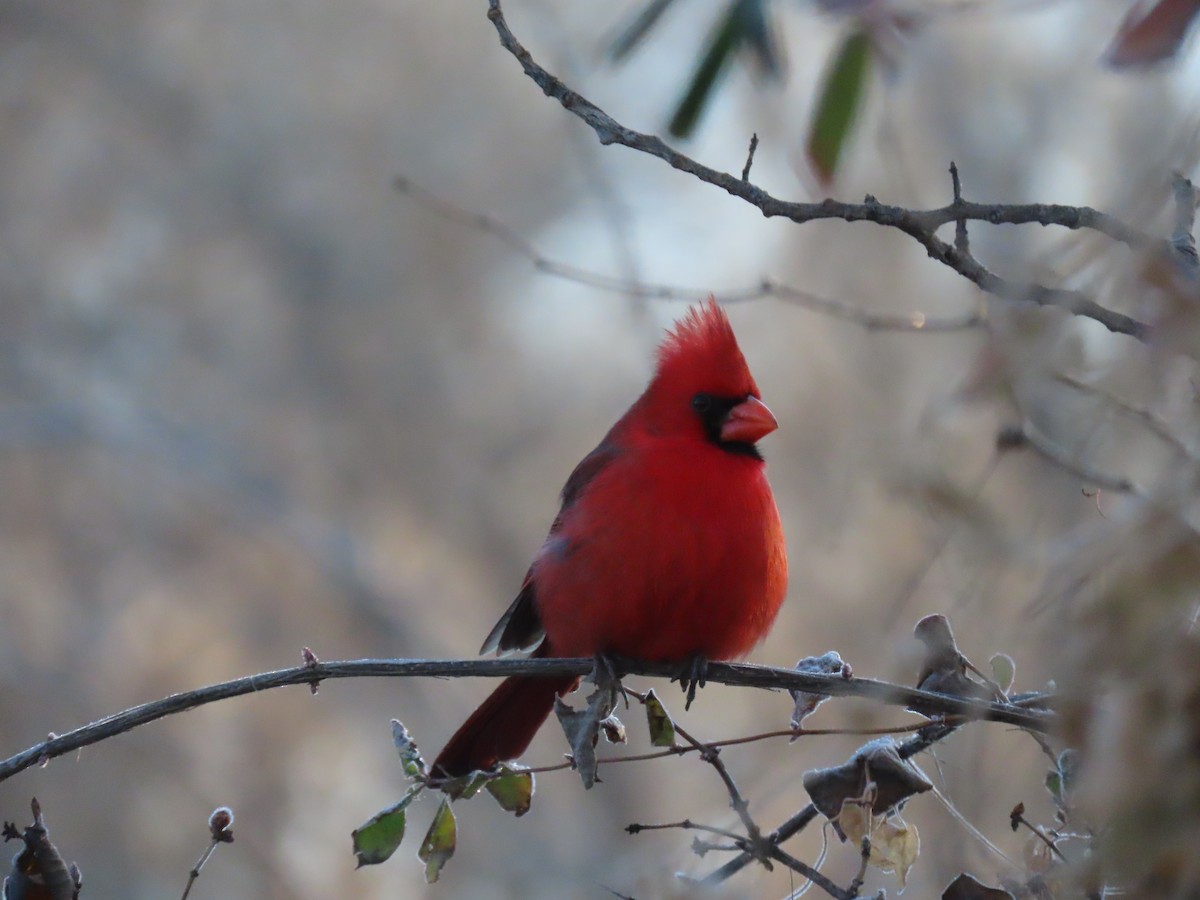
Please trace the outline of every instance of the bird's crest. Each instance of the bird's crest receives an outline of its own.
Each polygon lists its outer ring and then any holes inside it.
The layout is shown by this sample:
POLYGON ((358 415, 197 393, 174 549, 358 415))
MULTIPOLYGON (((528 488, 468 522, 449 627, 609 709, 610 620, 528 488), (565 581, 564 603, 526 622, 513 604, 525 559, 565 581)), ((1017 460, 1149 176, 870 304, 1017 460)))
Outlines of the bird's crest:
POLYGON ((706 301, 689 309, 668 333, 658 348, 657 380, 700 379, 713 384, 696 384, 695 388, 732 396, 751 393, 757 396, 758 392, 725 312, 711 295, 706 301))

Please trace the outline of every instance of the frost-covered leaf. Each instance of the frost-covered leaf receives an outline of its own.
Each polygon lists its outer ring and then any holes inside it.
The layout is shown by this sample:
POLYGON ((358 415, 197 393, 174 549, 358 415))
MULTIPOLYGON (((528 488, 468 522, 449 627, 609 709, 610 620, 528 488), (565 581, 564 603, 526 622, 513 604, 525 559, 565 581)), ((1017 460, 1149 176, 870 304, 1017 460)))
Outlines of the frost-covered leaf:
POLYGON ((1078 752, 1068 747, 1059 754, 1056 767, 1048 772, 1045 778, 1044 784, 1054 800, 1057 806, 1064 809, 1070 806, 1071 800, 1070 794, 1075 782, 1078 766, 1078 752))
MULTIPOLYGON (((918 689, 960 697, 993 700, 993 689, 972 679, 967 674, 968 662, 958 649, 948 619, 939 613, 923 617, 914 628, 914 636, 924 644, 924 652, 920 669, 915 685, 918 689)), ((914 703, 911 708, 918 712, 933 713, 937 709, 926 709, 922 703, 914 703)))
MULTIPOLYGON (((806 657, 799 660, 794 667, 795 671, 818 674, 850 676, 850 668, 837 651, 829 651, 823 655, 806 657)), ((799 729, 805 718, 816 710, 819 705, 829 699, 827 695, 795 690, 788 690, 794 701, 794 708, 790 724, 793 729, 799 729)))
POLYGON ((834 823, 840 837, 844 837, 837 825, 837 820, 846 800, 860 800, 867 796, 869 784, 873 795, 871 811, 878 816, 912 795, 930 790, 933 786, 917 768, 900 757, 894 740, 889 737, 875 740, 864 745, 845 763, 839 766, 806 771, 802 777, 803 784, 817 809, 834 823))
POLYGON ((600 687, 588 697, 588 706, 582 710, 576 710, 556 697, 554 710, 570 746, 575 766, 586 788, 590 789, 597 780, 595 747, 603 721, 608 718, 615 708, 617 693, 613 686, 600 687))
POLYGON ((410 790, 398 803, 376 814, 364 824, 352 832, 353 850, 358 860, 357 867, 379 864, 387 860, 395 851, 403 840, 406 824, 406 809, 421 789, 416 788, 410 790))
POLYGON ((647 693, 645 707, 649 732, 652 745, 658 747, 671 747, 675 745, 676 735, 673 721, 655 692, 651 689, 647 693))
POLYGON ((448 799, 443 799, 418 852, 418 858, 426 864, 425 875, 427 883, 433 883, 437 881, 445 864, 454 854, 456 847, 456 821, 448 799))
POLYGON ((68 866, 58 849, 51 841, 39 802, 33 797, 31 803, 33 823, 19 831, 14 823, 4 822, 0 836, 4 841, 17 840, 23 843, 22 849, 13 857, 10 871, 2 880, 0 895, 11 900, 76 900, 80 894, 83 879, 78 866, 73 863, 68 866))
POLYGON ((497 801, 502 808, 513 813, 518 817, 524 815, 530 808, 535 786, 534 776, 531 772, 513 769, 503 765, 500 770, 505 773, 499 777, 488 780, 485 788, 497 801))
POLYGON ((421 756, 419 748, 406 728, 398 719, 392 719, 391 724, 393 742, 397 750, 406 776, 411 780, 424 779, 428 773, 427 765, 421 756))
POLYGON ((615 714, 611 714, 600 721, 600 727, 607 741, 613 744, 623 744, 627 743, 627 737, 625 727, 615 714))

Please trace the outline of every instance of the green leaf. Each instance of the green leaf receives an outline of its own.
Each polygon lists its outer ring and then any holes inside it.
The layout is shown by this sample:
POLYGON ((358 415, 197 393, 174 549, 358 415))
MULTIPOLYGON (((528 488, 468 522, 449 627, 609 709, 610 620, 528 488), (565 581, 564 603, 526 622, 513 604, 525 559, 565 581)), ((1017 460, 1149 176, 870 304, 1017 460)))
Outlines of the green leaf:
POLYGON ((649 732, 652 745, 658 747, 673 747, 676 742, 676 735, 673 721, 663 705, 652 689, 647 692, 645 707, 649 732))
POLYGON ((1045 776, 1044 783, 1046 788, 1053 798, 1056 804, 1061 807, 1063 805, 1062 786, 1062 779, 1058 771, 1054 770, 1049 770, 1045 776))
POLYGON ((418 852, 418 858, 426 864, 425 875, 427 883, 436 882, 444 865, 454 854, 456 846, 456 821, 448 799, 443 799, 418 852))
POLYGON ((1074 786, 1079 767, 1079 752, 1072 748, 1067 748, 1060 753, 1057 760, 1058 770, 1061 774, 1064 788, 1069 792, 1074 786))
POLYGON ((524 815, 530 808, 535 786, 534 776, 531 772, 511 769, 505 765, 502 769, 504 774, 487 782, 486 788, 504 810, 515 813, 517 817, 524 815))
POLYGON ((417 787, 410 790, 397 804, 376 814, 364 824, 352 832, 353 849, 358 859, 357 867, 382 863, 392 855, 402 842, 405 831, 407 807, 424 787, 417 787))
POLYGON ((855 120, 864 92, 871 59, 871 39, 868 33, 860 30, 852 32, 846 39, 826 70, 809 133, 806 150, 809 160, 821 182, 826 185, 833 179, 839 159, 855 120))
POLYGON ((715 85, 730 61, 746 39, 751 21, 747 14, 747 8, 759 4, 762 0, 734 0, 710 33, 707 45, 693 75, 687 91, 675 111, 669 125, 669 132, 676 137, 688 137, 693 132, 700 117, 707 105, 715 85))
POLYGON ((1079 766, 1079 759, 1078 752, 1070 747, 1060 753, 1056 761, 1056 768, 1049 771, 1045 777, 1044 784, 1058 806, 1064 808, 1069 805, 1071 792, 1074 786, 1079 766))
POLYGON ((427 767, 414 740, 403 724, 397 718, 391 721, 393 742, 397 749, 405 775, 411 780, 425 779, 428 773, 427 767))

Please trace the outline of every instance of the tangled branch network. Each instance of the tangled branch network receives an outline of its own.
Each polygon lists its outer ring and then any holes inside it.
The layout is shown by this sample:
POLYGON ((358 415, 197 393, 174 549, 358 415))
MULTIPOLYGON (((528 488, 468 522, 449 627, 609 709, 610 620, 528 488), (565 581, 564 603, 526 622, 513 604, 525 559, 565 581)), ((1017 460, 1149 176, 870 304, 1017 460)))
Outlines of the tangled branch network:
POLYGON ((1095 231, 1134 249, 1170 253, 1170 242, 1143 233, 1112 216, 1091 208, 1051 204, 983 204, 963 200, 954 170, 954 202, 944 207, 920 211, 881 203, 869 194, 859 205, 827 199, 820 202, 790 202, 775 197, 749 180, 750 158, 741 176, 715 170, 672 148, 658 137, 628 128, 544 68, 516 38, 505 19, 500 0, 489 0, 488 16, 496 28, 501 45, 517 59, 527 76, 547 95, 589 126, 603 145, 618 144, 660 159, 675 169, 722 190, 756 207, 765 217, 784 218, 799 223, 827 219, 870 222, 902 231, 923 247, 931 258, 949 267, 987 293, 1009 301, 1057 307, 1098 322, 1111 331, 1144 340, 1149 333, 1146 323, 1104 306, 1080 291, 1006 279, 988 269, 974 257, 965 238, 967 220, 998 224, 1034 224, 1095 231), (939 238, 936 230, 953 222, 957 225, 954 243, 939 238))

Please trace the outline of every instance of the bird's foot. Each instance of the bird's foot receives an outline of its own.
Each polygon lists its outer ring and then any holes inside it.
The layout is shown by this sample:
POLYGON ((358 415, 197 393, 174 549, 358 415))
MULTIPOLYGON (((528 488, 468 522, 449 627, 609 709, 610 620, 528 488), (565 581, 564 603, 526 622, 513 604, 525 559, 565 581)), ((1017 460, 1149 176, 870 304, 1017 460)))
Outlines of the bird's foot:
POLYGON ((671 681, 679 681, 683 692, 686 693, 685 711, 689 709, 696 695, 697 689, 705 686, 708 664, 708 659, 699 653, 688 658, 678 675, 673 677, 671 681))

